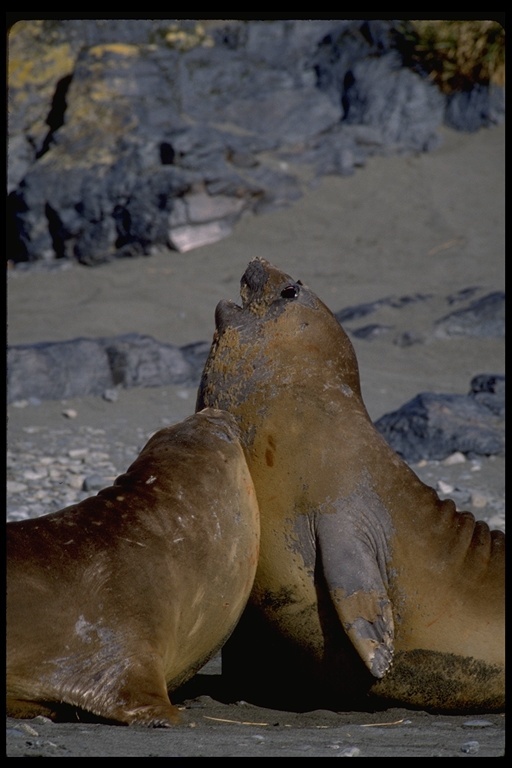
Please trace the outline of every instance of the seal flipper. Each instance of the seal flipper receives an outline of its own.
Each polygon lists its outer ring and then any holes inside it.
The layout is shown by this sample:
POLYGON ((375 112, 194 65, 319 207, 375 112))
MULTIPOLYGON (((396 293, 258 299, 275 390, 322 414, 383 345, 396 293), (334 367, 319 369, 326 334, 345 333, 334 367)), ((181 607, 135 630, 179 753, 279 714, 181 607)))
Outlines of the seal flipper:
POLYGON ((356 528, 345 518, 343 522, 343 535, 340 535, 340 515, 336 514, 320 514, 317 520, 317 545, 326 587, 337 615, 347 635, 364 663, 375 678, 382 678, 391 666, 394 649, 394 623, 391 605, 371 537, 362 537, 360 525, 356 528))
POLYGON ((365 664, 374 677, 382 678, 390 668, 392 661, 394 648, 393 639, 393 618, 390 601, 387 597, 380 595, 376 592, 358 591, 348 594, 341 588, 328 589, 333 605, 346 633, 365 664))

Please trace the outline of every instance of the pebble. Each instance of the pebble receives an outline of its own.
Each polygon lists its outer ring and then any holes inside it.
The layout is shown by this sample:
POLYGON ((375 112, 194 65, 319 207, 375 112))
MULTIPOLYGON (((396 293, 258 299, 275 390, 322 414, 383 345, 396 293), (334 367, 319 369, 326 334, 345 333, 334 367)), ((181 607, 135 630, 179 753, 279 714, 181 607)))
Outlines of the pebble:
POLYGON ((119 390, 117 389, 108 389, 106 390, 105 390, 102 396, 104 400, 108 401, 109 402, 115 402, 118 400, 119 396, 119 390))
POLYGON ((128 468, 146 441, 146 437, 142 437, 139 446, 109 442, 105 431, 82 426, 73 426, 73 429, 54 429, 43 427, 34 428, 24 427, 24 437, 9 443, 6 460, 7 521, 35 518, 79 502, 113 483, 114 479, 128 468))
POLYGON ((484 494, 477 492, 473 492, 471 495, 471 502, 474 507, 478 509, 481 509, 486 507, 488 503, 488 499, 484 494))
POLYGON ((454 490, 454 486, 440 479, 437 483, 437 491, 440 493, 444 494, 448 494, 453 493, 454 490))
POLYGON ((91 492, 98 491, 105 487, 109 484, 105 476, 98 474, 93 474, 85 477, 82 486, 84 491, 91 492))
POLYGON ((339 755, 339 757, 356 757, 360 756, 361 753, 359 748, 355 746, 350 746, 352 747, 347 747, 342 750, 339 755))
POLYGON ((13 494, 19 494, 25 492, 28 488, 27 484, 11 480, 7 480, 6 487, 8 494, 12 493, 13 494))
POLYGON ((474 719, 463 722, 463 728, 483 728, 492 727, 493 723, 491 721, 484 719, 474 719))
POLYGON ((467 459, 463 453, 459 451, 456 451, 444 459, 442 463, 447 466, 449 466, 466 462, 467 459))
MULTIPOLYGON (((139 444, 118 442, 107 430, 68 422, 69 427, 23 426, 23 433, 16 441, 9 440, 6 459, 7 521, 38 517, 79 502, 113 483, 114 479, 129 467, 151 435, 139 429, 133 437, 139 444)), ((421 461, 417 466, 428 484, 436 487, 440 495, 453 498, 459 509, 467 509, 468 502, 472 503, 475 514, 486 520, 491 528, 505 529, 505 505, 502 497, 494 497, 490 488, 471 488, 472 472, 482 469, 482 461, 470 463, 465 459, 469 472, 462 482, 470 487, 460 488, 442 477, 443 463, 436 461, 421 461)), ((463 463, 452 454, 452 463, 463 463)))
POLYGON ((479 750, 479 741, 469 741, 461 745, 461 751, 468 754, 477 754, 479 750))

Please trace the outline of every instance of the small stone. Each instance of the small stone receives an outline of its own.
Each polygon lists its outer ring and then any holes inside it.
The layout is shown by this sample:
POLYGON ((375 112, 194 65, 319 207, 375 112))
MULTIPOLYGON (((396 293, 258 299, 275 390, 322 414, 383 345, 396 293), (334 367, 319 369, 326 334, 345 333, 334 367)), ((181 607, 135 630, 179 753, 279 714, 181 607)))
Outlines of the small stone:
POLYGON ((26 484, 11 480, 7 480, 6 487, 7 493, 21 493, 27 490, 29 488, 26 484))
POLYGON ((34 494, 34 499, 40 501, 44 501, 47 497, 48 493, 47 489, 39 489, 41 490, 37 490, 34 494))
POLYGON ((12 512, 8 516, 8 521, 16 521, 29 519, 31 516, 28 510, 24 507, 12 512))
POLYGON ((28 723, 24 723, 20 725, 20 728, 28 734, 35 737, 39 736, 39 733, 31 726, 28 723))
POLYGON ((23 473, 23 478, 30 481, 38 481, 42 479, 47 477, 47 470, 43 471, 25 470, 23 473))
POLYGON ((499 529, 505 532, 505 516, 497 514, 488 519, 487 523, 490 529, 499 529))
POLYGON ((71 476, 69 481, 69 485, 72 489, 81 490, 83 489, 85 481, 85 476, 81 474, 71 476))
POLYGON ((232 230, 229 224, 224 221, 217 221, 205 224, 193 226, 187 225, 173 228, 169 234, 169 244, 171 248, 182 253, 189 251, 208 244, 214 243, 230 235, 232 230))
POLYGON ((484 719, 473 719, 467 721, 463 723, 463 727, 479 728, 483 728, 492 726, 493 724, 492 722, 484 719))
POLYGON ((80 474, 82 473, 84 468, 82 463, 77 464, 75 462, 74 464, 70 464, 68 468, 68 471, 73 474, 80 474))
POLYGON ((443 494, 449 494, 453 492, 454 490, 454 486, 440 479, 437 483, 437 491, 443 494))
POLYGON ((75 449, 70 449, 67 453, 70 458, 75 459, 80 459, 86 457, 88 453, 88 449, 86 448, 79 448, 75 449))
POLYGON ((355 746, 350 746, 352 747, 347 747, 342 750, 339 755, 339 757, 356 757, 360 756, 360 750, 359 748, 355 746))
POLYGON ((106 487, 108 484, 105 477, 101 475, 96 474, 90 475, 85 478, 82 485, 82 489, 89 492, 90 491, 100 490, 106 487))
POLYGON ((97 462, 108 461, 110 457, 108 453, 100 451, 94 451, 96 452, 92 452, 90 457, 92 461, 97 462))
POLYGON ((488 499, 482 494, 478 492, 473 492, 471 495, 471 503, 473 507, 480 509, 486 507, 488 503, 488 499))
POLYGON ((407 347, 424 342, 424 337, 420 334, 413 332, 406 331, 402 333, 397 335, 393 341, 394 344, 400 347, 407 347))
POLYGON ((65 409, 62 413, 63 416, 70 419, 74 419, 76 418, 78 414, 76 410, 74 409, 65 409))
POLYGON ((456 451, 444 459, 442 463, 447 466, 463 463, 466 461, 466 457, 462 452, 456 451))
POLYGON ((468 754, 477 754, 479 750, 479 742, 475 741, 468 741, 461 746, 461 751, 468 754))
POLYGON ((102 395, 103 399, 109 402, 115 402, 118 400, 119 396, 119 391, 120 390, 111 388, 105 390, 102 395))

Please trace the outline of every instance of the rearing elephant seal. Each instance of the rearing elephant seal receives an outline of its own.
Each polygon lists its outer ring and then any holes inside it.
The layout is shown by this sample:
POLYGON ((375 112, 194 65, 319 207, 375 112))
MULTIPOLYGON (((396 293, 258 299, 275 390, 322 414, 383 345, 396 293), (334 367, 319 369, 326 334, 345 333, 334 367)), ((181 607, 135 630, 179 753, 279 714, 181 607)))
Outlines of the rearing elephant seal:
POLYGON ((91 714, 114 723, 169 727, 177 720, 177 708, 170 704, 168 693, 186 681, 219 650, 239 619, 251 590, 257 562, 259 543, 259 514, 254 488, 239 439, 239 431, 232 415, 208 408, 175 425, 156 432, 133 464, 109 487, 78 504, 40 518, 7 524, 7 715, 25 718, 41 714, 60 719, 91 714))
POLYGON ((249 604, 223 653, 223 668, 236 697, 292 708, 331 707, 335 709, 400 705, 440 711, 497 711, 504 707, 504 533, 490 529, 467 512, 457 513, 453 501, 441 501, 433 489, 424 485, 376 431, 362 400, 357 362, 351 342, 332 313, 309 288, 259 258, 250 263, 241 281, 242 307, 222 300, 216 308, 216 330, 199 389, 197 407, 214 406, 229 410, 238 421, 260 508, 261 524, 260 560, 249 604))

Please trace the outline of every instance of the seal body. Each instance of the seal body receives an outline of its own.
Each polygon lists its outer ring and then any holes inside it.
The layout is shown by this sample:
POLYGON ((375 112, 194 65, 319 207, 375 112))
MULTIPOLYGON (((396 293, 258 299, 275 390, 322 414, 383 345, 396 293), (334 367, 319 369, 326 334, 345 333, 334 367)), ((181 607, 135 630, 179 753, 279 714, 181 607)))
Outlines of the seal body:
POLYGON ((58 719, 94 716, 114 723, 169 727, 177 718, 177 709, 170 702, 168 693, 186 681, 218 651, 232 631, 243 610, 253 583, 259 548, 259 514, 254 488, 232 415, 207 408, 178 424, 160 430, 152 437, 126 473, 94 497, 41 518, 7 524, 7 715, 30 718, 40 713, 58 719))
POLYGON ((223 652, 223 669, 236 697, 284 707, 349 709, 397 705, 449 712, 498 711, 504 707, 504 534, 476 521, 470 513, 457 511, 452 501, 441 501, 434 490, 422 483, 375 429, 362 399, 357 361, 351 342, 332 313, 311 290, 262 259, 252 260, 241 280, 242 307, 224 300, 217 305, 215 334, 198 393, 197 407, 212 406, 229 410, 238 421, 260 508, 261 542, 259 563, 250 600, 241 620, 223 652))

